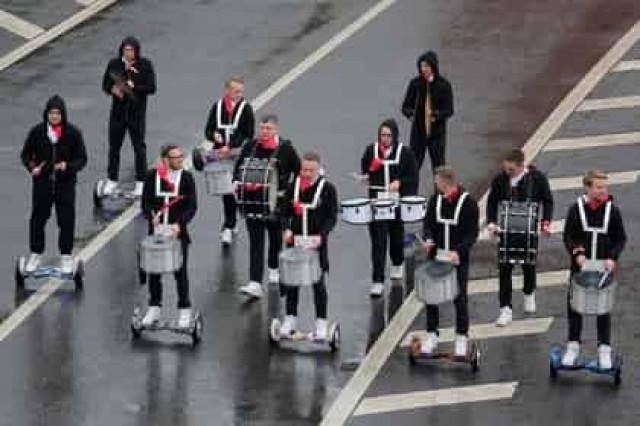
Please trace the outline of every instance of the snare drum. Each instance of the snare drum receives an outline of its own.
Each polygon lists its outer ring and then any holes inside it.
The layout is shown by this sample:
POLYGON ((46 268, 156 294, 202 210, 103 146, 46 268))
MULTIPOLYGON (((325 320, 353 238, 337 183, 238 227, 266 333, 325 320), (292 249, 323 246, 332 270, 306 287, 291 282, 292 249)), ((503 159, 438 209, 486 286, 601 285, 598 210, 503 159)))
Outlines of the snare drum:
POLYGON ((391 200, 385 200, 382 199, 378 200, 373 200, 371 203, 372 212, 374 221, 393 220, 396 218, 396 209, 397 205, 395 201, 391 200))
POLYGON ((429 259, 415 269, 415 285, 416 297, 420 300, 428 304, 437 305, 454 299, 458 295, 457 270, 455 266, 450 263, 429 259))
POLYGON ((499 263, 504 264, 524 264, 535 265, 537 256, 538 236, 538 219, 539 211, 538 204, 534 202, 522 202, 504 201, 499 204, 498 220, 500 238, 498 252, 499 263))
POLYGON ((403 222, 417 222, 423 220, 426 214, 427 205, 427 201, 425 197, 421 196, 405 196, 400 199, 401 218, 403 222))
POLYGON ((617 285, 611 274, 605 271, 591 270, 583 270, 573 274, 570 281, 570 305, 573 310, 583 315, 601 315, 609 313, 613 306, 615 292, 617 285))
POLYGON ((345 200, 341 202, 341 214, 342 220, 348 223, 357 225, 370 223, 372 220, 372 212, 370 200, 366 198, 357 198, 355 199, 345 200))
POLYGON ((183 260, 180 241, 175 238, 162 235, 151 235, 144 238, 140 244, 140 268, 144 271, 150 274, 160 274, 174 272, 178 270, 182 267, 183 260))
POLYGON ((320 265, 318 250, 307 249, 300 247, 285 248, 280 254, 279 261, 280 280, 284 285, 293 286, 310 286, 320 281, 322 271, 320 265))
POLYGON ((237 199, 239 211, 244 217, 261 219, 265 219, 272 216, 275 212, 277 206, 278 194, 278 172, 276 167, 268 159, 246 158, 240 166, 240 181, 237 190, 237 199))
POLYGON ((209 163, 204 168, 204 172, 206 181, 206 185, 208 194, 218 196, 228 194, 232 194, 234 189, 233 182, 233 170, 234 164, 230 161, 221 161, 219 162, 209 163))

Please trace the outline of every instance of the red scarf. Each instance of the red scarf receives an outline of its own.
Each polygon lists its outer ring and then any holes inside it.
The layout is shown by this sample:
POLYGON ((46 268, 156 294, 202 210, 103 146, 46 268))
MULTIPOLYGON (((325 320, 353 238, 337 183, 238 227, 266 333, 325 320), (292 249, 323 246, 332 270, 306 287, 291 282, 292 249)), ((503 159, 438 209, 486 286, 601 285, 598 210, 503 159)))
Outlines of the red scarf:
POLYGON ((174 184, 170 179, 168 171, 163 161, 159 160, 156 165, 156 171, 158 176, 167 186, 169 191, 173 192, 175 190, 175 186, 174 184))
POLYGON ((259 141, 260 145, 264 148, 266 149, 273 150, 277 147, 277 143, 275 135, 271 137, 261 137, 259 141))
POLYGON ((449 194, 444 196, 447 202, 452 203, 457 199, 460 194, 460 190, 459 187, 457 187, 449 194))
POLYGON ((230 96, 224 96, 223 99, 223 104, 228 116, 229 120, 231 121, 232 116, 234 107, 233 104, 232 100, 230 96))
POLYGON ((391 149, 392 146, 386 147, 379 143, 378 146, 378 157, 373 157, 370 163, 369 168, 369 172, 374 172, 378 170, 383 166, 383 162, 386 157, 386 153, 391 149))
POLYGON ((62 123, 59 123, 51 126, 53 132, 56 136, 57 140, 61 140, 60 139, 62 135, 63 129, 62 123))
POLYGON ((601 206, 605 204, 610 198, 610 194, 608 194, 602 199, 589 198, 587 205, 592 210, 596 210, 601 206))
MULTIPOLYGON (((300 177, 299 184, 299 188, 301 194, 305 192, 312 186, 311 179, 304 177, 300 177)), ((292 207, 294 214, 298 216, 302 216, 303 210, 302 203, 298 200, 294 200, 292 203, 292 207)))

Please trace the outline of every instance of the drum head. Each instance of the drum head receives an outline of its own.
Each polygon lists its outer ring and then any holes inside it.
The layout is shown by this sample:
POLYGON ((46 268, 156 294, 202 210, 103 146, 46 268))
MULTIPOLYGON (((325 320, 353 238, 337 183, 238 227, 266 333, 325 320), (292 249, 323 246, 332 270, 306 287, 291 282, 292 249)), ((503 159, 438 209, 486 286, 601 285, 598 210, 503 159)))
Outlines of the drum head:
POLYGON ((445 277, 454 272, 455 266, 447 262, 443 262, 435 260, 429 260, 419 267, 424 274, 430 277, 435 278, 440 278, 445 277))
POLYGON ((380 208, 386 208, 394 206, 395 202, 393 200, 383 199, 381 200, 376 200, 372 201, 372 205, 375 209, 377 207, 380 208))
POLYGON ((406 204, 417 205, 421 205, 426 203, 426 197, 420 196, 404 196, 406 197, 401 197, 401 203, 406 204))
POLYGON ((603 288, 607 287, 611 285, 613 281, 613 275, 607 272, 595 271, 591 270, 589 271, 581 271, 574 274, 573 273, 572 280, 573 283, 580 286, 584 288, 603 288))
POLYGON ((370 200, 366 198, 357 198, 353 199, 350 199, 342 201, 341 204, 342 207, 360 207, 365 206, 369 204, 370 200))

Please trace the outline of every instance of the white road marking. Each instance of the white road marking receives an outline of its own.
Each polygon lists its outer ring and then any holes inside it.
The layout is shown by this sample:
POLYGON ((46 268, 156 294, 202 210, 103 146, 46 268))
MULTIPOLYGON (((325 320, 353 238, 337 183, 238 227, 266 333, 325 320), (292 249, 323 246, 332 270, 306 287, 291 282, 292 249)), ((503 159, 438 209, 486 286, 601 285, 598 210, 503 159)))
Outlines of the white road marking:
POLYGON ((354 412, 354 416, 360 416, 426 408, 476 402, 512 399, 519 382, 507 382, 459 387, 437 390, 412 392, 365 398, 354 412))
MULTIPOLYGON (((537 334, 546 333, 553 321, 553 317, 546 317, 544 318, 533 318, 521 320, 514 320, 509 326, 503 327, 496 326, 494 322, 483 324, 479 324, 471 325, 469 332, 469 337, 475 340, 480 340, 537 334)), ((445 328, 439 330, 439 342, 444 343, 453 342, 455 338, 455 329, 451 327, 445 328)), ((426 339, 427 332, 425 330, 409 332, 402 342, 400 347, 408 347, 413 336, 418 337, 422 340, 426 339)))
POLYGON ((581 112, 612 109, 633 108, 640 106, 640 96, 624 96, 620 97, 616 97, 597 99, 593 99, 585 100, 576 110, 577 112, 581 112))
MULTIPOLYGON (((543 272, 537 274, 536 285, 538 289, 543 288, 561 286, 568 284, 569 270, 558 270, 560 271, 543 272)), ((491 293, 495 293, 498 291, 499 283, 499 278, 489 278, 487 279, 473 280, 468 283, 468 295, 491 293)), ((512 279, 512 287, 514 291, 523 289, 523 275, 514 275, 512 279)))
POLYGON ((640 132, 632 132, 628 133, 605 134, 603 135, 556 139, 552 140, 544 147, 544 151, 555 151, 581 149, 608 147, 619 145, 625 145, 640 144, 640 132))
MULTIPOLYGON (((553 178, 549 180, 550 187, 554 191, 582 188, 583 186, 582 180, 584 176, 571 176, 569 177, 553 178)), ((608 181, 610 185, 635 183, 640 175, 640 170, 631 170, 631 171, 608 173, 608 181)))
POLYGON ((77 26, 81 24, 103 10, 117 2, 117 0, 94 0, 90 5, 68 18, 64 21, 45 31, 36 37, 10 52, 0 58, 0 72, 19 61, 23 59, 38 49, 77 26))
POLYGON ((76 2, 77 3, 83 6, 88 6, 95 2, 97 0, 75 0, 76 2))
POLYGON ((19 36, 29 40, 34 38, 43 33, 44 29, 36 25, 22 19, 12 14, 0 9, 0 27, 19 36))
POLYGON ((617 64, 611 71, 612 72, 619 72, 636 71, 640 70, 640 60, 629 60, 627 61, 622 61, 617 64))

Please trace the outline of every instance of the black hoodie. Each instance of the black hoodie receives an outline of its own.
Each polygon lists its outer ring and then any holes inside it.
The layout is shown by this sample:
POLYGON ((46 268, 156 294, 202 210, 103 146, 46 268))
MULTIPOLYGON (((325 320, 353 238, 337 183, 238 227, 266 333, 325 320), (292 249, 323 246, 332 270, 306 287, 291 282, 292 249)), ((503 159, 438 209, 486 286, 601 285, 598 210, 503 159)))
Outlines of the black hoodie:
POLYGON ((146 111, 147 97, 156 93, 156 78, 154 69, 151 61, 141 56, 141 51, 140 44, 136 38, 132 37, 127 37, 122 42, 118 51, 119 56, 110 60, 107 66, 104 74, 102 87, 105 94, 112 96, 112 105, 111 112, 112 116, 122 120, 135 118, 144 119, 146 111), (130 94, 125 94, 121 100, 111 93, 113 87, 120 78, 125 81, 130 79, 135 84, 130 94), (125 65, 122 59, 124 46, 130 46, 134 48, 135 52, 135 61, 133 65, 136 71, 130 70, 125 70, 125 65))
POLYGON ((66 169, 55 173, 55 182, 76 182, 76 174, 86 165, 87 159, 86 150, 81 132, 75 126, 68 122, 66 108, 64 101, 60 96, 55 95, 47 101, 43 114, 43 121, 32 128, 27 137, 21 153, 21 159, 24 166, 30 173, 36 167, 43 163, 42 170, 39 176, 33 178, 35 182, 42 182, 50 180, 55 163, 66 162, 66 169), (48 136, 48 112, 53 109, 60 110, 62 117, 62 134, 57 143, 53 143, 48 136))
POLYGON ((431 98, 432 112, 433 119, 430 136, 440 137, 446 134, 446 120, 450 118, 454 113, 452 88, 448 80, 440 74, 438 59, 436 53, 432 51, 427 51, 418 57, 417 62, 418 73, 419 75, 412 79, 408 85, 402 107, 402 113, 407 118, 413 120, 412 133, 424 138, 426 135, 424 118, 425 116, 425 101, 428 90, 431 98), (420 74, 420 62, 425 62, 429 64, 433 71, 433 82, 427 82, 420 74))
MULTIPOLYGON (((403 146, 399 158, 398 164, 389 166, 389 182, 400 180, 400 189, 399 191, 401 196, 415 195, 417 191, 418 180, 416 159, 411 149, 403 146)), ((376 171, 370 171, 370 167, 375 156, 375 143, 367 146, 361 160, 361 173, 369 177, 368 181, 370 186, 384 186, 384 167, 380 166, 376 171)), ((383 126, 390 129, 392 134, 391 152, 387 158, 389 160, 397 158, 400 147, 398 125, 394 119, 387 119, 380 124, 378 128, 378 140, 380 140, 380 132, 383 126)), ((383 190, 380 189, 369 189, 369 198, 377 198, 377 194, 383 190)))

